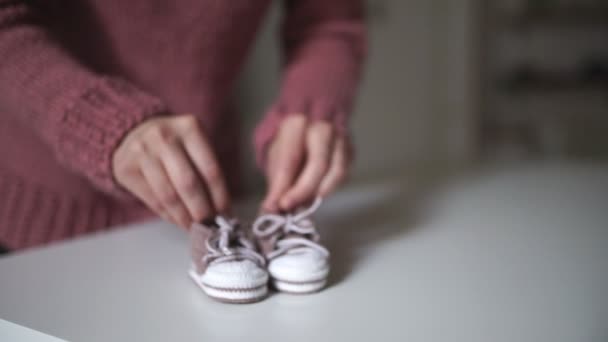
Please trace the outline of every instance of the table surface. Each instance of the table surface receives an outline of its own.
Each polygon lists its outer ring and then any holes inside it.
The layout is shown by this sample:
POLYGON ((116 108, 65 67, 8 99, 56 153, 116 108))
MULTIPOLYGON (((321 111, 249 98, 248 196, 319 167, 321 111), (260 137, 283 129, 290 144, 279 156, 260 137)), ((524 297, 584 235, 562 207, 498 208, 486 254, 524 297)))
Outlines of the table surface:
POLYGON ((0 319, 0 335, 3 341, 35 342, 65 342, 65 341, 39 332, 4 320, 0 319))
MULTIPOLYGON (((307 296, 276 294, 261 303, 249 305, 226 305, 209 300, 185 275, 189 263, 186 233, 157 221, 0 259, 0 318, 72 341, 385 341, 608 341, 608 167, 599 165, 548 164, 481 172, 423 193, 413 182, 390 182, 352 186, 325 203, 317 218, 332 253, 333 272, 330 287, 318 294, 307 296)), ((252 212, 252 202, 244 204, 240 212, 252 212)))

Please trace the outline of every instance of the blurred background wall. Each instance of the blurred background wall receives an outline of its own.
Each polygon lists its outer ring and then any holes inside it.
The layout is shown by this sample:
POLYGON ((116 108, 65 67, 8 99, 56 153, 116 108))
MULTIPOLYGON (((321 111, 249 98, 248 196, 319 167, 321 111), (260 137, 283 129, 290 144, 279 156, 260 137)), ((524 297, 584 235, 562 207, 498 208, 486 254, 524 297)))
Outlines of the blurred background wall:
POLYGON ((486 157, 502 159, 552 158, 605 159, 608 153, 608 0, 495 0, 483 2, 483 13, 480 27, 483 31, 480 72, 483 80, 482 143, 486 157))

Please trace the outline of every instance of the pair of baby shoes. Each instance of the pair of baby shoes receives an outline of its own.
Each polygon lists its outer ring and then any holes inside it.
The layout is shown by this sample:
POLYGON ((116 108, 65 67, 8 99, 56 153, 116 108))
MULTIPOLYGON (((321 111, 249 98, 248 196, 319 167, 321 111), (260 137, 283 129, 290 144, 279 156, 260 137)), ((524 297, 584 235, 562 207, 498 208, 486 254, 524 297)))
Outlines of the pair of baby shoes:
POLYGON ((250 303, 260 301, 268 295, 269 282, 278 291, 297 294, 306 294, 319 291, 325 286, 329 270, 329 251, 319 243, 319 235, 310 216, 321 206, 321 199, 316 199, 310 207, 283 214, 264 214, 259 216, 251 227, 243 227, 234 219, 217 216, 213 222, 194 224, 191 230, 191 247, 193 262, 189 275, 207 295, 219 301, 231 303, 250 303))

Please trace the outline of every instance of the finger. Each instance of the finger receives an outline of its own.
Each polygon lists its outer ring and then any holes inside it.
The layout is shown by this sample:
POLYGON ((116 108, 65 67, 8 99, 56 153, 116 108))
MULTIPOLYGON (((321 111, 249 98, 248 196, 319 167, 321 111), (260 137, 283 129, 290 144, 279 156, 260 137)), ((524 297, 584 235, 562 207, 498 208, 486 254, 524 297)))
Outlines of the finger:
POLYGON ((193 221, 199 222, 214 215, 212 206, 207 197, 206 190, 199 176, 183 148, 178 142, 174 144, 160 144, 160 157, 169 178, 174 188, 177 192, 182 202, 186 207, 193 221))
POLYGON ((348 150, 347 143, 345 138, 341 138, 336 141, 332 155, 329 169, 321 183, 318 193, 319 197, 325 197, 334 192, 337 187, 344 182, 347 176, 347 171, 350 161, 348 155, 348 150))
POLYGON ((196 119, 191 119, 187 116, 183 123, 182 128, 183 137, 182 142, 183 146, 205 184, 213 206, 216 212, 220 213, 224 213, 230 209, 230 199, 225 180, 221 171, 219 164, 211 147, 204 136, 196 119))
POLYGON ((332 150, 333 136, 332 126, 328 123, 323 121, 319 121, 312 124, 308 129, 306 136, 306 164, 295 183, 280 200, 281 209, 290 210, 310 199, 316 194, 320 184, 328 169, 332 150))
POLYGON ((300 168, 304 157, 304 149, 307 120, 303 115, 291 115, 283 121, 275 139, 269 150, 267 170, 267 177, 269 185, 269 189, 267 195, 262 204, 263 210, 269 212, 275 212, 279 210, 279 200, 284 193, 288 190, 295 180, 296 175, 300 168))
POLYGON ((190 226, 192 219, 189 213, 171 182, 160 160, 149 156, 145 156, 140 160, 142 172, 146 180, 156 197, 163 207, 163 211, 167 213, 177 225, 186 229, 190 226))
MULTIPOLYGON (((115 176, 119 184, 130 192, 145 204, 148 208, 167 221, 177 224, 165 211, 162 205, 147 182, 140 168, 139 162, 133 165, 132 166, 131 161, 140 159, 131 157, 128 164, 125 159, 119 159, 122 163, 115 163, 113 164, 115 176)), ((131 145, 131 151, 140 156, 145 153, 145 148, 143 144, 139 143, 131 145)))
POLYGON ((143 174, 139 171, 129 176, 128 182, 125 182, 123 186, 133 194, 147 206, 151 210, 158 214, 160 217, 163 213, 163 208, 160 202, 156 197, 154 193, 148 184, 143 174))

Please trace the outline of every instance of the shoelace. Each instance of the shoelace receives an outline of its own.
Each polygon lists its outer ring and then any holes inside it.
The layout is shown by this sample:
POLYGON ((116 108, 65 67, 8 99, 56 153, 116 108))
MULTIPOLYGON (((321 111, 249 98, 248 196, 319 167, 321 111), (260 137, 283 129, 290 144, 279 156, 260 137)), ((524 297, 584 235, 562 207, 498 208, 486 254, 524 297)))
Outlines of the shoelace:
MULTIPOLYGON (((253 231, 259 237, 263 238, 271 236, 278 232, 282 232, 284 236, 288 236, 291 232, 300 235, 311 235, 314 237, 319 237, 315 227, 309 217, 321 206, 322 200, 319 196, 310 207, 294 215, 290 214, 281 215, 275 214, 264 214, 257 218, 253 225, 253 231)), ((269 260, 281 255, 295 248, 307 247, 317 251, 326 257, 330 256, 328 250, 316 242, 304 237, 289 237, 278 240, 280 234, 275 234, 274 240, 275 249, 266 256, 269 260)))
POLYGON ((235 234, 239 234, 236 231, 237 220, 233 219, 227 219, 221 216, 217 216, 215 221, 218 227, 218 232, 217 236, 209 238, 206 243, 208 253, 203 257, 203 261, 207 263, 214 262, 224 262, 238 260, 247 259, 252 261, 262 268, 265 264, 265 260, 260 254, 256 252, 252 242, 240 235, 236 235, 236 239, 240 245, 230 246, 230 243, 235 234))

